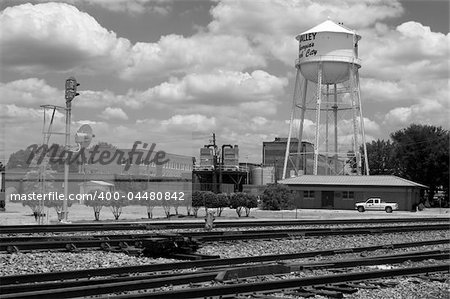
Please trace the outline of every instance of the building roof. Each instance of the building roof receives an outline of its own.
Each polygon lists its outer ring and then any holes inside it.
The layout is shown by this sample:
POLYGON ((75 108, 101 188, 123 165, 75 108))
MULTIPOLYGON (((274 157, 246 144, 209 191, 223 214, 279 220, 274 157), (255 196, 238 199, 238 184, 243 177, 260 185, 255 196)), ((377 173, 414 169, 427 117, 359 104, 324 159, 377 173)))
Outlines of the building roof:
POLYGON ((286 179, 279 181, 280 184, 293 185, 323 185, 346 186, 350 185, 359 186, 379 186, 402 187, 415 187, 428 188, 427 186, 395 176, 389 175, 379 175, 367 176, 363 175, 359 176, 348 176, 342 175, 338 176, 328 175, 302 175, 300 176, 294 177, 286 179))
POLYGON ((347 28, 330 20, 326 20, 326 21, 304 32, 299 35, 301 35, 309 33, 322 32, 335 32, 351 34, 357 34, 353 31, 347 28))
POLYGON ((98 185, 105 186, 113 186, 115 185, 104 181, 98 181, 92 180, 88 182, 91 183, 98 185))

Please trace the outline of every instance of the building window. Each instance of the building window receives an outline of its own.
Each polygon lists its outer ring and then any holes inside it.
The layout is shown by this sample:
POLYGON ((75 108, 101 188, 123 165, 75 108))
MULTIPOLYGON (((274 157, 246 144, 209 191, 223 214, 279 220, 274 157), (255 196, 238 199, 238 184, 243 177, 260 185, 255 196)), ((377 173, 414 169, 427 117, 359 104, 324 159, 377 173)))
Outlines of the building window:
POLYGON ((315 197, 315 192, 313 191, 304 191, 304 193, 303 197, 306 199, 314 199, 315 197))
POLYGON ((353 200, 354 198, 354 192, 352 191, 343 191, 343 196, 341 197, 345 200, 353 200))

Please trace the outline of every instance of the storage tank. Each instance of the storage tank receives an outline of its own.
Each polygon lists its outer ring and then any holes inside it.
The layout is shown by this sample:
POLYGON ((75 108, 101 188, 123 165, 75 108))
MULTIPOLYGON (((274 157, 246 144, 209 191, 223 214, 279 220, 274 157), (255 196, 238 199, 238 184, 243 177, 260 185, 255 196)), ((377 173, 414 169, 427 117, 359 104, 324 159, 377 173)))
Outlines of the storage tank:
POLYGON ((213 167, 214 158, 213 157, 213 152, 211 148, 210 148, 205 147, 200 149, 200 166, 205 167, 213 167))
POLYGON ((299 42, 299 58, 297 63, 303 76, 308 80, 317 83, 318 77, 319 63, 322 63, 322 84, 336 84, 348 80, 349 76, 349 64, 355 64, 359 69, 360 63, 358 57, 357 44, 361 37, 354 32, 330 20, 328 20, 300 34, 296 38, 299 42))
POLYGON ((260 167, 257 167, 253 168, 251 173, 252 175, 252 185, 263 185, 263 169, 260 167))

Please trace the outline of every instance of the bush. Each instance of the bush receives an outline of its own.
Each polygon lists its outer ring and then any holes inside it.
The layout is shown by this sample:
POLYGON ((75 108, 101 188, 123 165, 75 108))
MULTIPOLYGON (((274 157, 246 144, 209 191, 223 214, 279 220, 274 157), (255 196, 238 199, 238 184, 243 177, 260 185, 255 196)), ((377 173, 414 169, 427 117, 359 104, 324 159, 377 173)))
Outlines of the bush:
POLYGON ((84 205, 90 207, 92 207, 94 212, 94 217, 96 221, 99 221, 99 218, 100 212, 102 208, 105 204, 105 201, 97 197, 94 197, 94 195, 99 194, 104 191, 100 190, 92 190, 87 194, 90 194, 92 196, 92 200, 88 199, 84 200, 84 205))
POLYGON ((124 192, 119 191, 120 196, 119 196, 118 200, 112 199, 108 201, 107 200, 107 205, 110 206, 112 212, 114 216, 115 220, 118 220, 122 212, 122 209, 123 207, 128 205, 129 203, 129 201, 124 192))
POLYGON ((203 204, 205 208, 206 213, 207 213, 209 208, 216 208, 217 204, 216 203, 217 199, 217 195, 214 193, 210 191, 202 191, 203 204))
POLYGON ((235 209, 238 216, 239 217, 241 217, 243 209, 244 211, 245 209, 245 216, 248 217, 250 213, 250 209, 252 208, 256 208, 258 204, 257 197, 251 194, 240 192, 239 192, 232 194, 230 197, 230 208, 235 209))
POLYGON ((219 193, 221 194, 217 194, 215 203, 214 208, 216 208, 218 217, 220 217, 224 209, 225 208, 230 206, 230 201, 229 196, 225 193, 219 193))
POLYGON ((262 207, 263 210, 272 210, 293 209, 294 207, 294 200, 293 196, 288 187, 282 184, 269 184, 264 191, 261 197, 262 207))
POLYGON ((246 194, 246 203, 244 207, 246 216, 247 217, 249 216, 251 208, 256 208, 258 205, 258 201, 257 196, 256 196, 252 194, 246 194))
POLYGON ((193 214, 197 219, 198 211, 204 204, 203 197, 203 192, 201 191, 194 191, 192 194, 192 208, 193 214))

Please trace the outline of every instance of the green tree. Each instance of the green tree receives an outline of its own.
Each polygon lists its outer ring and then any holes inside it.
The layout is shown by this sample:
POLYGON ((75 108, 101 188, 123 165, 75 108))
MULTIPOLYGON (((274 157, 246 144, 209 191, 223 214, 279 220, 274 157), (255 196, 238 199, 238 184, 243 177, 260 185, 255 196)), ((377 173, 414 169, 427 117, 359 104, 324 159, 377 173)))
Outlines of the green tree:
POLYGON ((229 197, 226 193, 221 193, 217 194, 215 203, 214 208, 216 208, 217 213, 218 217, 220 217, 224 209, 225 208, 230 206, 230 202, 229 197))
POLYGON ((246 193, 240 192, 235 193, 231 194, 230 199, 230 208, 235 209, 236 213, 237 213, 238 217, 241 217, 243 208, 246 204, 247 196, 246 198, 246 193))
MULTIPOLYGON (((368 159, 370 174, 373 175, 394 175, 398 174, 398 165, 397 161, 394 156, 394 144, 389 140, 387 141, 378 139, 366 144, 368 159)), ((363 169, 365 165, 363 162, 363 169)), ((365 170, 362 171, 365 173, 365 170)), ((360 151, 363 152, 363 150, 360 151)))
POLYGON ((249 217, 250 212, 252 208, 254 208, 258 207, 258 203, 257 196, 252 194, 248 194, 247 192, 246 197, 246 201, 244 206, 245 212, 245 216, 248 217, 249 217))
POLYGON ((413 124, 406 128, 392 133, 391 136, 394 142, 394 157, 398 162, 399 176, 429 186, 428 200, 431 201, 438 187, 442 186, 448 196, 449 180, 449 131, 442 128, 429 125, 423 125, 413 124))
POLYGON ((89 207, 92 207, 94 212, 94 217, 96 221, 99 221, 100 212, 103 207, 104 205, 105 207, 105 201, 101 199, 97 196, 93 196, 99 194, 100 194, 104 191, 102 190, 98 189, 96 190, 92 190, 88 193, 93 197, 90 199, 85 199, 83 204, 89 207))
POLYGON ((202 191, 194 191, 192 194, 192 209, 194 217, 197 218, 199 208, 200 209, 203 205, 204 207, 203 193, 202 191))
POLYGON ((261 196, 262 208, 264 210, 272 210, 293 209, 294 207, 294 199, 292 194, 287 186, 282 184, 269 184, 265 189, 261 196))
MULTIPOLYGON (((123 207, 129 205, 129 201, 127 197, 127 194, 121 191, 118 191, 119 195, 117 199, 111 198, 112 199, 106 201, 112 212, 115 219, 117 221, 122 213, 122 211, 123 207)), ((106 193, 105 196, 106 198, 106 193)))

